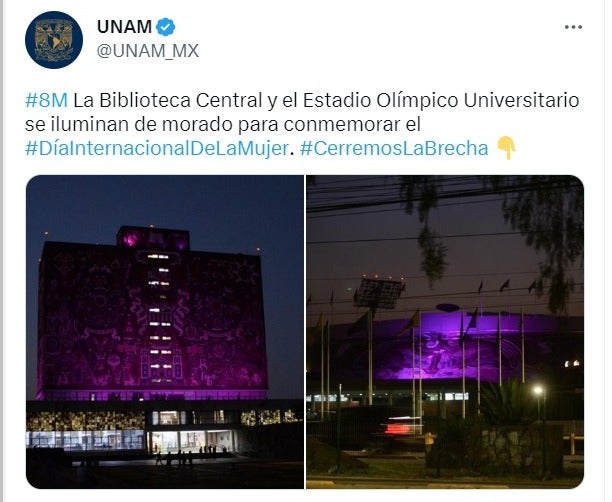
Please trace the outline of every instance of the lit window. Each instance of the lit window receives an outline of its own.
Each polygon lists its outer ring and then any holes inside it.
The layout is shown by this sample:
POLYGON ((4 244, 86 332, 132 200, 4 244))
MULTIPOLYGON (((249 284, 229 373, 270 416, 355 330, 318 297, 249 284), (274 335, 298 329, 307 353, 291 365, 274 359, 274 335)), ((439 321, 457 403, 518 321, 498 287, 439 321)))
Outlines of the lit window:
POLYGON ((161 350, 161 354, 172 354, 172 351, 170 350, 161 350))
POLYGON ((160 312, 160 309, 158 308, 149 308, 149 312, 160 312))
POLYGON ((165 281, 161 281, 159 284, 162 286, 169 286, 170 284, 169 282, 165 281))
POLYGON ((154 336, 150 336, 149 339, 152 340, 159 340, 160 338, 159 336, 155 335, 154 336))
POLYGON ((154 368, 158 368, 161 366, 158 364, 153 364, 149 367, 154 368))
POLYGON ((159 354, 159 350, 155 349, 151 349, 150 352, 150 354, 159 354))
POLYGON ((172 339, 172 337, 168 336, 162 336, 162 340, 166 340, 167 341, 172 339))
POLYGON ((169 257, 168 255, 162 254, 149 254, 148 253, 147 258, 152 259, 168 259, 169 257))
POLYGON ((165 364, 164 363, 163 368, 168 369, 172 367, 173 366, 169 364, 165 364))
POLYGON ((159 326, 160 324, 160 323, 156 321, 149 322, 149 325, 152 326, 159 326))
POLYGON ((155 280, 150 280, 149 279, 148 284, 152 286, 157 285, 161 284, 160 283, 159 281, 155 280))
POLYGON ((164 273, 168 273, 169 271, 169 269, 165 268, 159 268, 158 271, 164 273))
POLYGON ((169 322, 161 322, 161 326, 171 326, 171 323, 169 322))

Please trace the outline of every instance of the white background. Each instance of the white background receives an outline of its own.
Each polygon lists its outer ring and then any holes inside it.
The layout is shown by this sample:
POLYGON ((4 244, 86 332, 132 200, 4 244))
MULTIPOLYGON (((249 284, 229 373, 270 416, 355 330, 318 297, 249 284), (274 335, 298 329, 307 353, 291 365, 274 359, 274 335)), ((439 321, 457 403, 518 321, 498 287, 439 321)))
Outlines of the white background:
MULTIPOLYGON (((530 493, 521 491, 520 496, 550 496, 562 501, 587 496, 603 501, 604 455, 604 386, 605 354, 604 249, 604 2, 445 0, 422 2, 381 0, 374 2, 355 1, 255 2, 238 0, 225 2, 132 2, 109 0, 99 3, 70 1, 44 2, 12 2, 4 7, 4 44, 3 299, 4 494, 7 501, 42 495, 49 501, 83 498, 78 492, 35 491, 25 480, 24 422, 25 378, 25 188, 29 179, 40 174, 274 174, 566 174, 578 176, 585 186, 585 404, 586 449, 584 482, 575 490, 530 493), (517 110, 423 111, 421 135, 311 135, 341 142, 437 139, 444 142, 474 140, 490 144, 489 157, 387 158, 282 157, 268 160, 241 158, 77 158, 25 157, 24 148, 29 135, 22 129, 26 119, 50 115, 55 111, 24 108, 26 91, 89 94, 112 91, 184 95, 200 92, 250 94, 260 92, 283 95, 298 91, 374 94, 399 89, 407 94, 472 92, 521 95, 539 91, 549 94, 571 93, 580 97, 580 107, 573 110, 517 110), (85 38, 79 59, 61 71, 41 68, 28 57, 23 43, 26 28, 33 18, 49 9, 66 12, 79 22, 85 38), (99 59, 95 51, 99 43, 180 43, 199 44, 197 60, 99 59), (173 36, 98 34, 96 19, 151 19, 154 24, 161 17, 172 17, 177 27, 173 36), (512 135, 517 149, 510 162, 495 146, 499 136, 512 135), (565 24, 582 24, 582 30, 565 30, 565 24)), ((203 117, 209 110, 91 110, 55 110, 65 116, 148 117, 203 117)), ((220 109, 213 112, 228 117, 274 118, 331 116, 334 111, 285 111, 272 115, 263 111, 220 109)), ((411 118, 416 112, 409 110, 357 110, 335 111, 345 118, 411 118)), ((309 136, 259 133, 247 139, 296 143, 309 136)), ((472 498, 480 493, 438 493, 430 490, 417 494, 422 500, 444 497, 472 498)), ((294 490, 289 496, 297 498, 332 497, 333 493, 294 490)), ((488 492, 486 496, 510 499, 516 492, 488 492)), ((145 499, 147 493, 130 492, 119 496, 145 499)), ((371 492, 350 492, 350 497, 370 498, 371 492)), ((104 492, 93 492, 87 497, 108 497, 104 492)), ((269 498, 275 494, 253 493, 255 497, 269 498)))

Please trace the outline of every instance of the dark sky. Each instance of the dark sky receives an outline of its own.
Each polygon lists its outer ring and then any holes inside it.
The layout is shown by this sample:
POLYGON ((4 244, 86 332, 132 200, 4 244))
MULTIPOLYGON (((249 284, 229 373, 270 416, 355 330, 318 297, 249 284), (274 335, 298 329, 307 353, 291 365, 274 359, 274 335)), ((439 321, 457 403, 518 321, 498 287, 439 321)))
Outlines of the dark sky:
MULTIPOLYGON (((542 256, 525 244, 525 238, 516 232, 503 220, 501 196, 496 194, 454 198, 440 201, 439 207, 429 214, 429 223, 442 237, 448 249, 447 259, 448 267, 442 279, 430 286, 420 267, 421 257, 416 239, 421 229, 417 212, 409 216, 400 205, 383 203, 399 199, 398 176, 315 176, 315 184, 307 187, 307 220, 306 224, 307 274, 306 294, 312 296, 307 312, 307 324, 315 324, 320 312, 333 323, 347 323, 355 321, 366 309, 353 307, 353 295, 364 274, 371 278, 377 274, 382 279, 404 280, 406 286, 394 310, 379 310, 376 315, 379 319, 409 317, 420 307, 421 312, 435 311, 438 304, 451 303, 468 312, 482 305, 483 310, 519 312, 523 305, 525 314, 548 313, 546 296, 538 297, 527 289, 537 277, 542 256), (508 278, 511 286, 500 293, 499 289, 508 278), (338 205, 346 205, 349 209, 337 209, 338 205), (332 210, 314 212, 322 207, 332 210), (482 281, 482 295, 477 293, 482 281)), ((452 193, 482 188, 482 178, 475 176, 440 176, 435 178, 441 192, 452 193)), ((576 286, 568 304, 568 315, 583 315, 583 270, 580 259, 572 271, 576 286)))
POLYGON ((27 194, 27 399, 35 397, 37 323, 36 319, 38 262, 45 240, 84 243, 115 244, 115 236, 120 226, 126 225, 184 229, 190 231, 191 249, 197 251, 254 254, 261 254, 262 265, 270 398, 299 398, 303 396, 304 259, 303 176, 209 176, 41 176, 29 181, 27 194))

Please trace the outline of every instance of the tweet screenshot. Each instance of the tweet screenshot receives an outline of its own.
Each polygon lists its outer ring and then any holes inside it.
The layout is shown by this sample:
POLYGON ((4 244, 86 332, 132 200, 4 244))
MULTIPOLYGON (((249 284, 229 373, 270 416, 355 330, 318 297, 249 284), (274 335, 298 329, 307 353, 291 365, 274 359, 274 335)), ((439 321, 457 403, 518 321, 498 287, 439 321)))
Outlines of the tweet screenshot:
POLYGON ((3 173, 3 493, 8 500, 41 496, 53 500, 101 499, 112 489, 119 498, 198 496, 185 490, 240 489, 261 500, 279 496, 331 499, 339 488, 364 501, 374 489, 419 489, 419 499, 433 500, 459 489, 473 497, 555 496, 555 500, 604 499, 605 363, 604 327, 604 1, 516 1, 510 4, 480 0, 413 2, 320 1, 132 2, 109 0, 101 4, 60 0, 52 2, 4 2, 3 173))

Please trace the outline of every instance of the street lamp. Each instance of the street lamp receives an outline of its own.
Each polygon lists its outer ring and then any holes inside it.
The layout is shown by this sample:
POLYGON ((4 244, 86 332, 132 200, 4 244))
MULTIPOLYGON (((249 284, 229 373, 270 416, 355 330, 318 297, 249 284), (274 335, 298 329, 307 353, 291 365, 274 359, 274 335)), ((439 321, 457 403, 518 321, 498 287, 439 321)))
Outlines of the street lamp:
POLYGON ((540 385, 536 385, 533 389, 533 393, 535 394, 537 398, 537 402, 538 420, 541 420, 540 405, 540 399, 541 397, 544 393, 544 388, 540 385))
POLYGON ((542 455, 542 475, 544 479, 546 476, 546 428, 545 424, 546 416, 546 393, 544 388, 540 385, 536 385, 533 389, 533 391, 537 398, 538 416, 541 426, 542 455), (542 411, 540 408, 540 400, 543 396, 543 402, 542 411))

